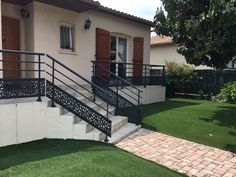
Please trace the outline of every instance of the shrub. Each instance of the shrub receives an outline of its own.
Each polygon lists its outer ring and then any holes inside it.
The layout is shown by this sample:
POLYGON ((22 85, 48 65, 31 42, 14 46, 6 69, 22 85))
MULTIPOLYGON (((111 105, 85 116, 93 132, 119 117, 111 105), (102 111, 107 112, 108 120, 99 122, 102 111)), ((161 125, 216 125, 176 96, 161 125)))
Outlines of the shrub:
POLYGON ((232 82, 230 82, 225 84, 223 88, 221 90, 220 94, 219 94, 215 97, 215 101, 227 103, 231 103, 236 104, 236 81, 232 82))
POLYGON ((194 70, 196 68, 192 66, 185 64, 179 64, 175 62, 166 62, 166 73, 167 77, 166 81, 167 89, 169 86, 169 89, 172 88, 171 90, 175 90, 177 92, 191 92, 194 85, 198 79, 197 74, 194 70))

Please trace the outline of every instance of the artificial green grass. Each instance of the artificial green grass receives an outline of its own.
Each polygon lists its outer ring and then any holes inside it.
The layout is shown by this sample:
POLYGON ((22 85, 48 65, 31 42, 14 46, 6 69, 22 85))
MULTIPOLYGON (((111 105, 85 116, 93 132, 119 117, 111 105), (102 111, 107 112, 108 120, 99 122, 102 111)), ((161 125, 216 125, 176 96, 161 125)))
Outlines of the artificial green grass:
POLYGON ((62 140, 43 140, 30 143, 0 148, 0 177, 177 177, 181 175, 157 164, 143 159, 115 147, 115 146, 102 143, 88 141, 62 140))
POLYGON ((236 153, 236 105, 220 103, 202 100, 183 99, 179 98, 173 98, 166 101, 167 102, 148 105, 142 108, 143 116, 143 127, 156 131, 192 141, 203 144, 219 148, 230 151, 236 153))

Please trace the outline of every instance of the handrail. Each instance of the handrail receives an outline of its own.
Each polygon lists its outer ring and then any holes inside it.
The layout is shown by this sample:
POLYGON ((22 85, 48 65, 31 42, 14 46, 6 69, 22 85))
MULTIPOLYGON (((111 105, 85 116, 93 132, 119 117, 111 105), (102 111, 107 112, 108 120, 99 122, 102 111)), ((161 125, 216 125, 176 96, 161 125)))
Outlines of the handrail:
POLYGON ((114 96, 115 102, 114 99, 112 104, 118 109, 128 108, 126 109, 128 109, 128 113, 127 111, 128 116, 134 116, 136 120, 136 124, 140 126, 141 120, 141 115, 140 110, 141 112, 140 106, 142 105, 141 102, 142 96, 141 98, 141 93, 143 93, 143 91, 139 89, 135 86, 124 79, 113 73, 109 70, 103 66, 101 66, 99 62, 93 61, 91 61, 93 65, 93 75, 94 81, 95 83, 99 82, 106 85, 107 80, 102 76, 100 77, 96 75, 96 72, 100 70, 99 69, 108 74, 108 82, 109 82, 110 78, 113 79, 115 88, 117 90, 113 91, 113 90, 109 88, 109 83, 108 84, 108 86, 104 88, 109 92, 111 92, 114 96), (137 104, 137 105, 132 101, 129 100, 133 100, 138 103, 137 104), (124 87, 126 87, 126 91, 122 90, 124 87), (125 96, 120 95, 120 93, 124 94, 125 96), (120 89, 119 86, 121 86, 122 87, 120 89), (132 88, 127 87, 126 86, 129 86, 132 88), (129 94, 132 93, 133 95, 129 94), (120 84, 121 81, 121 85, 120 84))
MULTIPOLYGON (((92 61, 93 64, 93 70, 97 69, 94 65, 96 65, 101 68, 100 69, 105 71, 109 73, 112 76, 118 77, 128 82, 123 82, 125 83, 129 82, 131 84, 135 86, 144 86, 145 89, 147 85, 164 85, 165 83, 165 65, 144 64, 140 63, 134 63, 106 61, 92 61), (139 74, 136 76, 134 72, 136 68, 139 74), (110 66, 105 66, 105 65, 109 65, 110 66)), ((120 84, 122 87, 124 86, 120 84)), ((95 75, 95 73, 92 74, 95 75)), ((114 83, 114 78, 113 81, 114 83)))
POLYGON ((1 51, 0 49, 0 53, 5 53, 3 52, 8 53, 22 54, 35 55, 45 56, 45 53, 36 52, 24 51, 12 50, 2 49, 1 51))
POLYGON ((85 78, 68 67, 62 63, 51 56, 47 54, 46 55, 46 56, 53 60, 60 65, 72 73, 80 78, 84 81, 88 83, 88 84, 93 86, 94 87, 98 89, 104 93, 105 93, 102 89, 93 83, 89 81, 85 78))
POLYGON ((100 61, 99 62, 95 61, 91 61, 91 62, 104 63, 111 63, 118 64, 133 65, 138 65, 145 66, 160 67, 165 67, 165 65, 161 65, 147 64, 135 63, 121 62, 112 62, 114 61, 110 62, 100 61))
POLYGON ((132 84, 128 82, 122 78, 116 75, 104 67, 98 64, 98 62, 94 61, 90 61, 94 64, 95 62, 96 64, 97 65, 104 70, 113 76, 114 76, 123 82, 127 84, 138 91, 142 93, 143 91, 139 89, 135 86, 132 84))
MULTIPOLYGON (((45 73, 52 77, 52 84, 54 84, 55 79, 71 89, 75 91, 78 93, 75 89, 67 84, 57 77, 55 76, 55 72, 59 73, 60 74, 67 79, 68 79, 86 91, 88 91, 93 94, 92 91, 89 90, 79 84, 75 81, 70 78, 55 68, 55 64, 63 68, 67 71, 73 74, 80 79, 85 82, 93 88, 104 94, 107 98, 109 101, 109 95, 102 89, 79 74, 62 63, 53 57, 48 54, 44 53, 31 52, 27 51, 10 50, 6 50, 2 49, 1 51, 0 49, 0 53, 11 53, 21 55, 21 54, 26 55, 30 55, 37 56, 39 60, 35 61, 28 61, 14 60, 10 60, 9 62, 28 63, 34 63, 38 64, 38 68, 36 69, 6 69, 4 68, 0 69, 0 71, 30 71, 34 72, 37 71, 38 75, 37 81, 35 82, 38 82, 38 100, 36 101, 41 101, 41 90, 40 86, 41 76, 41 72, 47 72, 45 73), (47 60, 48 58, 53 63, 49 66, 48 62, 41 62, 41 56, 46 56, 47 60), (45 70, 42 70, 41 67, 42 64, 52 69, 52 73, 49 72, 45 70)), ((102 109, 106 111, 106 112, 107 120, 105 120, 106 117, 102 115, 94 110, 95 112, 91 114, 103 116, 99 118, 104 122, 111 122, 109 119, 109 114, 113 114, 109 111, 109 106, 108 101, 105 101, 106 105, 106 108, 102 106, 97 104, 95 101, 95 93, 93 103, 102 109), (96 112, 97 114, 94 113, 96 112)), ((55 84, 54 86, 50 88, 54 89, 51 91, 52 97, 52 107, 55 106, 54 101, 56 97, 54 99, 54 90, 55 84)), ((91 98, 81 93, 78 94, 82 95, 85 99, 92 101, 91 98)), ((106 137, 105 141, 108 141, 107 136, 110 136, 110 132, 106 132, 106 133, 102 130, 102 132, 106 134, 106 137)), ((8 62, 8 61, 4 60, 0 60, 0 62, 8 62)), ((73 96, 68 93, 72 98, 73 96)), ((93 109, 88 106, 87 107, 91 109, 93 109)), ((110 127, 111 129, 111 125, 107 125, 110 127)), ((89 122, 89 119, 85 119, 88 120, 89 122)))

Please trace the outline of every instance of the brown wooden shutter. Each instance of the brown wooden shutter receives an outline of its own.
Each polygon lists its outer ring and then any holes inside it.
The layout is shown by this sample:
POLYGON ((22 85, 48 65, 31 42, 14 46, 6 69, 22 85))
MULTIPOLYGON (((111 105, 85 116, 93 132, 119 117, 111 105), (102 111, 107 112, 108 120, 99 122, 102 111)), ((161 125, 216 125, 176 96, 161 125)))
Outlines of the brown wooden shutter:
MULTIPOLYGON (((99 62, 109 62, 109 57, 110 39, 110 35, 109 31, 103 30, 105 29, 96 28, 96 61, 99 62)), ((110 75, 102 69, 99 69, 97 66, 96 72, 96 76, 105 76, 103 77, 110 75)), ((102 63, 98 64, 108 69, 109 71, 109 64, 107 63, 102 63)))
MULTIPOLYGON (((144 48, 144 38, 142 37, 135 37, 133 40, 133 63, 136 64, 143 64, 144 48)), ((133 72, 133 76, 136 77, 142 77, 143 75, 143 70, 142 65, 134 65, 133 72)))
MULTIPOLYGON (((2 20, 2 47, 3 49, 14 50, 19 50, 20 46, 19 25, 19 21, 9 17, 4 17, 3 15, 2 20)), ((21 74, 19 70, 20 68, 20 63, 18 62, 4 62, 3 65, 3 69, 9 70, 7 71, 3 71, 3 77, 7 79, 19 79, 21 76, 21 74)), ((19 60, 20 56, 18 54, 10 53, 3 53, 3 60, 19 60)))

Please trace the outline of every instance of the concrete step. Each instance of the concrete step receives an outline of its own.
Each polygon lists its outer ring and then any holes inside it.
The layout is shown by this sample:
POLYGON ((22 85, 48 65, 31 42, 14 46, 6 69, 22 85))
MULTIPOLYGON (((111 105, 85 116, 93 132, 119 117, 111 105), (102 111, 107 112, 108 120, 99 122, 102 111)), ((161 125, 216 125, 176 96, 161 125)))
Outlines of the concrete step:
POLYGON ((127 124, 128 122, 128 117, 120 116, 114 116, 111 118, 112 124, 112 134, 116 132, 121 128, 127 124))
POLYGON ((80 122, 81 120, 81 119, 72 113, 70 112, 67 113, 61 116, 65 116, 62 118, 67 118, 65 119, 69 118, 72 118, 73 120, 73 124, 76 124, 80 122))
MULTIPOLYGON (((74 125, 74 129, 73 127, 75 134, 78 134, 76 135, 80 134, 79 135, 84 134, 88 133, 96 129, 91 125, 85 121, 84 120, 80 120, 80 121, 75 124, 74 125)), ((119 129, 119 125, 125 124, 123 123, 127 120, 124 118, 123 117, 124 121, 120 123, 120 122, 116 120, 115 123, 117 124, 114 130, 117 130, 117 126, 119 129)), ((98 112, 104 116, 106 117, 107 115, 108 114, 104 111, 106 110, 99 110, 98 112)), ((109 115, 109 118, 115 117, 113 115, 109 115)), ((118 120, 121 120, 121 118, 118 118, 118 120)))
POLYGON ((130 135, 137 131, 142 127, 140 126, 142 125, 138 126, 134 124, 129 123, 127 124, 121 128, 116 132, 113 134, 112 135, 111 139, 110 137, 109 139, 109 143, 115 144, 124 139, 130 135))
MULTIPOLYGON (((77 130, 73 130, 75 131, 73 132, 77 134, 74 134, 74 137, 76 137, 76 139, 80 139, 82 134, 82 139, 88 139, 92 138, 92 140, 99 141, 104 141, 104 140, 106 136, 106 135, 101 132, 98 130, 94 128, 95 129, 93 129, 89 132, 85 134, 81 133, 78 132, 83 130, 80 128, 82 127, 76 127, 77 130)), ((112 134, 116 132, 120 129, 126 125, 127 125, 128 121, 128 119, 127 117, 119 116, 114 116, 111 118, 112 124, 112 134)))

